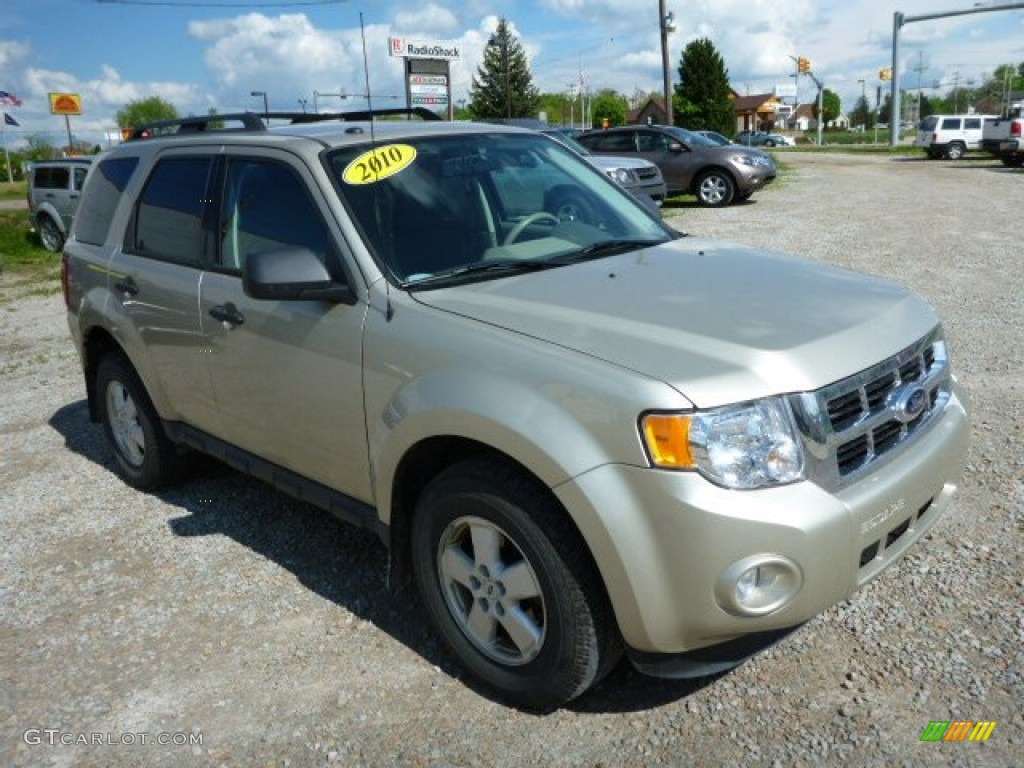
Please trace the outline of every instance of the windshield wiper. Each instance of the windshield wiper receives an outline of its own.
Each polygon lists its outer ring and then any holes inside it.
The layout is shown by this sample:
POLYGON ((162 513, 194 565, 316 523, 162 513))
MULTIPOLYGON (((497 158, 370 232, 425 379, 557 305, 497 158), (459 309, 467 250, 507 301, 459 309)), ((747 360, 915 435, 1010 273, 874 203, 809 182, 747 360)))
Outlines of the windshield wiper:
POLYGON ((552 265, 559 265, 599 258, 629 251, 661 244, 664 240, 638 239, 614 239, 592 244, 575 251, 552 258, 545 263, 552 265))
POLYGON ((413 289, 430 286, 435 287, 440 284, 459 280, 468 276, 481 275, 494 275, 498 276, 538 271, 555 267, 561 265, 547 261, 524 260, 511 259, 477 262, 450 269, 410 282, 405 283, 404 288, 413 289))

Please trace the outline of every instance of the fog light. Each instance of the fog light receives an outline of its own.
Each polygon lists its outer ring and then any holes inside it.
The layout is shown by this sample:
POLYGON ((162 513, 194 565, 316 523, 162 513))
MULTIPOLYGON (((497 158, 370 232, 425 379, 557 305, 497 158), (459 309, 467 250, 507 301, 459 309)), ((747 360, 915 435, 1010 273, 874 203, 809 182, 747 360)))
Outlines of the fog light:
POLYGON ((802 575, 797 565, 781 555, 762 554, 748 557, 734 563, 722 572, 715 586, 716 598, 720 606, 729 613, 741 616, 763 616, 780 609, 792 600, 800 590, 802 583, 802 575))

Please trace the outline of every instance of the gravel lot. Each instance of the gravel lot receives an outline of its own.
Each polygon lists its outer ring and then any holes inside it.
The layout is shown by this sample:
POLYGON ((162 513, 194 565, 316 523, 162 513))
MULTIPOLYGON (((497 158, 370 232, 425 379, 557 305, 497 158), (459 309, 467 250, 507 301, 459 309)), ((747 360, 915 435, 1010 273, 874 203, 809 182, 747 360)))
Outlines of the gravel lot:
POLYGON ((34 296, 10 277, 0 276, 0 519, 7 536, 0 557, 0 766, 639 766, 662 765, 737 766, 895 765, 1016 766, 1024 764, 1024 576, 1021 535, 1024 518, 1024 271, 1021 264, 1024 173, 978 157, 957 163, 866 156, 787 154, 782 179, 746 204, 721 211, 678 206, 665 211, 682 230, 757 244, 896 278, 925 295, 945 317, 956 369, 973 394, 974 432, 969 464, 956 506, 910 556, 848 601, 812 621, 778 646, 722 677, 692 683, 641 677, 624 664, 593 693, 546 717, 500 707, 464 683, 434 639, 414 597, 385 591, 386 552, 374 538, 215 464, 177 488, 154 497, 130 490, 113 475, 100 429, 88 422, 82 382, 58 295, 34 296), (987 743, 920 743, 930 720, 996 720, 987 743))

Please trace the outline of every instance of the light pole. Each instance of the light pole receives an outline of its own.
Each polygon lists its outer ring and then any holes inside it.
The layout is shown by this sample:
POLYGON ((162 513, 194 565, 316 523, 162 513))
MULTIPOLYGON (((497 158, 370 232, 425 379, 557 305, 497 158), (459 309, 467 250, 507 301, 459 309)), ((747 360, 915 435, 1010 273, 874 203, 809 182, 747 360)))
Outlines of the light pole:
POLYGON ((303 113, 307 113, 307 106, 308 100, 304 98, 300 98, 296 100, 301 105, 303 113))
POLYGON ((269 115, 268 96, 266 91, 251 91, 250 95, 253 97, 257 97, 262 96, 264 107, 264 116, 268 117, 269 115))
POLYGON ((666 0, 659 0, 659 14, 662 60, 663 74, 663 94, 665 105, 666 125, 674 125, 674 118, 672 106, 668 43, 668 34, 675 31, 674 14, 666 11, 666 0))
POLYGON ((858 81, 862 86, 862 101, 863 107, 864 125, 864 129, 866 133, 868 114, 868 107, 866 99, 866 81, 863 79, 859 79, 858 81))

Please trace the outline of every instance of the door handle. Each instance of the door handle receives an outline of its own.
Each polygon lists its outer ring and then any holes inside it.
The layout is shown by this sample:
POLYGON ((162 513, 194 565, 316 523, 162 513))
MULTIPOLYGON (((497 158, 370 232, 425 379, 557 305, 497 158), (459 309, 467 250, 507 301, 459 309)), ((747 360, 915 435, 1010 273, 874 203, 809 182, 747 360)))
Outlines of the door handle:
POLYGON ((216 305, 209 310, 209 314, 215 319, 221 322, 224 327, 229 330, 233 327, 244 323, 244 317, 232 302, 221 305, 216 305))
POLYGON ((138 294, 139 288, 135 281, 129 275, 115 282, 115 288, 124 294, 125 297, 132 297, 138 294))

